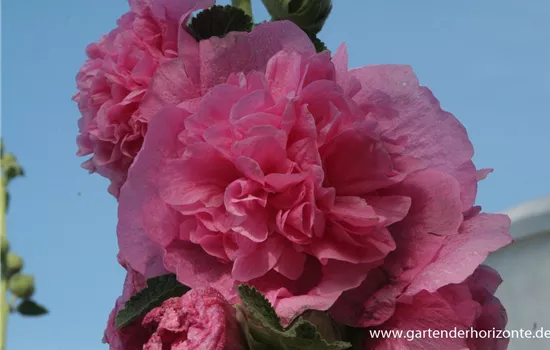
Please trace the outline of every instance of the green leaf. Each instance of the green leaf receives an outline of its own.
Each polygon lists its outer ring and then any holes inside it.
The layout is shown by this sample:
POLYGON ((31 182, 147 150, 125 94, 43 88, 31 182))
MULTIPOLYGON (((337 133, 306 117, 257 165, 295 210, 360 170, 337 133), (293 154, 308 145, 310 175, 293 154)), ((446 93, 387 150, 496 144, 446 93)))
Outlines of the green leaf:
POLYGON ((232 0, 232 6, 242 9, 246 14, 252 17, 252 9, 251 0, 232 0))
POLYGON ((244 336, 247 344, 247 350, 272 350, 265 344, 263 344, 258 341, 252 336, 248 320, 246 314, 246 310, 244 310, 242 306, 238 304, 234 306, 236 310, 236 319, 241 329, 244 336))
POLYGON ((327 312, 315 310, 309 310, 304 313, 300 316, 305 320, 311 323, 315 326, 322 337, 329 342, 333 342, 344 338, 345 327, 338 325, 330 316, 327 312))
POLYGON ((269 301, 256 289, 244 284, 238 285, 238 293, 245 307, 250 314, 265 326, 276 330, 283 331, 279 318, 269 301))
POLYGON ((309 35, 309 36, 313 43, 318 53, 322 52, 328 49, 324 42, 320 40, 317 36, 318 35, 309 35))
POLYGON ((252 30, 253 24, 252 17, 246 14, 242 9, 228 5, 224 6, 216 5, 201 12, 195 17, 191 21, 188 26, 188 30, 198 41, 207 39, 213 37, 222 37, 231 32, 235 31, 248 32, 252 30))
POLYGON ((173 297, 178 297, 184 295, 190 288, 178 282, 175 275, 171 274, 152 278, 147 281, 147 287, 134 295, 125 304, 124 309, 120 310, 116 316, 115 321, 115 325, 117 329, 125 326, 131 323, 138 318, 143 316, 152 309, 161 305, 166 300, 173 297))
POLYGON ((317 330, 316 326, 300 317, 287 328, 282 327, 280 320, 272 306, 262 294, 254 288, 247 285, 238 285, 238 292, 249 316, 246 327, 242 327, 248 337, 252 337, 255 342, 266 345, 268 349, 279 350, 341 350, 350 348, 351 344, 346 342, 338 341, 328 343, 317 330))
POLYGON ((336 341, 330 343, 321 336, 316 327, 316 326, 302 318, 298 318, 285 332, 286 333, 285 342, 283 349, 288 350, 297 350, 301 349, 314 350, 341 350, 350 348, 352 344, 341 341, 336 341))
POLYGON ((40 316, 44 315, 48 313, 48 310, 43 306, 39 304, 32 300, 26 299, 28 300, 24 300, 17 306, 16 311, 20 314, 24 316, 40 316))

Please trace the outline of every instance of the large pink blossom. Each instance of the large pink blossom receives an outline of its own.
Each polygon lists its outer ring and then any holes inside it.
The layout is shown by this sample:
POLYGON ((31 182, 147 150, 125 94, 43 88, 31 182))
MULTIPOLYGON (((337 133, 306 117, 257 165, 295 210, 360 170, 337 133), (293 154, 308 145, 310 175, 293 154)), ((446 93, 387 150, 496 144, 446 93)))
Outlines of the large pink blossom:
MULTIPOLYGON (((395 299, 407 291, 434 291, 447 284, 460 282, 470 275, 488 253, 510 242, 506 218, 470 212, 476 196, 478 174, 472 162, 473 149, 463 126, 450 114, 443 111, 429 89, 420 86, 410 67, 391 65, 348 69, 345 46, 331 58, 328 52, 317 54, 307 36, 290 22, 277 22, 259 26, 251 33, 233 33, 225 37, 202 41, 178 59, 159 67, 142 108, 154 115, 142 150, 131 169, 120 196, 118 235, 121 255, 136 271, 146 274, 161 261, 183 283, 194 288, 212 284, 230 300, 235 298, 234 284, 244 282, 254 285, 267 295, 285 322, 307 309, 328 310, 344 292, 368 285, 374 295, 384 295, 392 305, 378 304, 393 314, 395 299), (476 253, 460 255, 460 264, 453 264, 456 250, 467 252, 472 246, 476 253), (192 87, 200 87, 202 98, 188 98, 192 87), (486 223, 483 227, 475 226, 476 219, 486 223)), ((362 316, 343 315, 346 324, 366 326, 362 316)), ((350 297, 339 300, 344 305, 357 302, 350 297)))
POLYGON ((330 310, 333 317, 341 323, 358 327, 367 327, 379 325, 387 321, 394 313, 398 300, 411 297, 423 291, 432 293, 447 285, 461 283, 485 260, 489 252, 495 251, 511 242, 509 232, 510 220, 506 215, 480 213, 481 207, 473 207, 466 212, 457 234, 446 236, 442 236, 416 231, 416 225, 409 225, 408 218, 393 227, 398 248, 389 255, 381 266, 371 271, 360 287, 344 292, 330 310))
POLYGON ((124 307, 124 303, 134 294, 146 286, 145 278, 134 271, 129 270, 124 286, 123 295, 117 300, 117 304, 110 316, 104 338, 104 342, 109 344, 111 350, 156 350, 160 349, 185 350, 203 349, 208 350, 242 350, 242 341, 239 327, 236 318, 236 310, 223 297, 220 293, 211 288, 200 288, 192 290, 180 297, 175 297, 164 301, 162 305, 150 311, 143 317, 138 319, 129 325, 117 330, 115 326, 115 317, 117 312, 124 307))
POLYGON ((122 16, 117 22, 118 27, 105 36, 98 42, 89 45, 86 50, 88 57, 77 76, 77 87, 79 91, 74 98, 77 103, 82 116, 78 123, 80 133, 77 139, 79 156, 93 155, 82 166, 91 172, 96 172, 112 181, 108 191, 118 198, 119 191, 126 178, 128 169, 141 146, 147 129, 147 124, 150 116, 140 112, 139 107, 158 65, 178 56, 178 34, 181 24, 192 11, 212 5, 215 0, 129 0, 131 11, 122 16))
POLYGON ((486 266, 482 266, 475 270, 474 274, 461 283, 447 285, 432 293, 425 291, 420 292, 413 297, 399 302, 392 317, 379 327, 366 329, 366 337, 364 349, 373 350, 462 350, 466 349, 477 350, 503 350, 507 348, 508 340, 502 336, 502 332, 505 328, 507 321, 506 311, 494 294, 501 281, 500 277, 497 272, 486 266), (402 332, 403 337, 375 336, 377 331, 402 332))

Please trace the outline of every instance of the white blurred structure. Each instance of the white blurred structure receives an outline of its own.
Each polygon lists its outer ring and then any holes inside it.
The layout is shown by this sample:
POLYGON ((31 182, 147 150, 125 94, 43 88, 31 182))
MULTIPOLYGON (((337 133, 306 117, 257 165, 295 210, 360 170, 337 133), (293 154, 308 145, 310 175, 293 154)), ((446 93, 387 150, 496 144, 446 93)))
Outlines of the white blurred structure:
MULTIPOLYGON (((489 256, 486 263, 499 271, 504 281, 496 293, 508 311, 508 330, 515 330, 523 329, 536 331, 543 328, 547 335, 550 334, 550 196, 541 199, 530 201, 511 209, 507 213, 512 219, 511 233, 515 240, 514 243, 489 256)), ((550 350, 550 336, 545 339, 511 339, 509 350, 550 350)))

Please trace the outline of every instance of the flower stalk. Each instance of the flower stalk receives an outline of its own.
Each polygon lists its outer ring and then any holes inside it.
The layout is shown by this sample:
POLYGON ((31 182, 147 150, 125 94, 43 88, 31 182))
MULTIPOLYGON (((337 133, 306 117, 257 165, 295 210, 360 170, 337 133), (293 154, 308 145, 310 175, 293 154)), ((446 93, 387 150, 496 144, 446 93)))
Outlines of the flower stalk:
MULTIPOLYGON (((7 275, 3 272, 6 270, 4 258, 5 258, 5 254, 2 258, 2 265, 1 288, 0 294, 1 302, 0 306, 1 310, 0 317, 0 350, 5 350, 7 327, 7 322, 9 310, 9 305, 7 301, 7 275)), ((3 175, 0 181, 0 218, 1 222, 0 223, 1 237, 2 241, 7 241, 6 224, 6 187, 7 183, 6 179, 3 175)))
POLYGON ((6 224, 7 210, 9 203, 9 195, 7 187, 11 180, 17 177, 24 175, 24 171, 18 163, 16 157, 12 154, 5 154, 0 139, 0 161, 1 165, 0 186, 0 232, 1 254, 0 253, 1 267, 0 314, 0 350, 5 350, 6 346, 7 328, 8 317, 10 313, 15 312, 23 316, 38 316, 46 314, 47 310, 42 306, 31 299, 35 291, 34 276, 20 273, 23 268, 24 264, 23 258, 11 251, 7 237, 6 224), (8 302, 8 290, 11 298, 8 302))
POLYGON ((241 9, 248 15, 251 17, 253 17, 252 9, 251 0, 232 0, 232 5, 241 9))

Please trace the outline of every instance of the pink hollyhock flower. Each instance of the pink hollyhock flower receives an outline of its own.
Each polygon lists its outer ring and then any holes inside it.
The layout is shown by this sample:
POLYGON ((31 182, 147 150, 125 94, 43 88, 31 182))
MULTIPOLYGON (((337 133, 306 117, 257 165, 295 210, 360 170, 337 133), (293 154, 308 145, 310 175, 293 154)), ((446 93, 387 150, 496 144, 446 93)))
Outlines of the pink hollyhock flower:
POLYGON ((358 327, 367 327, 379 325, 388 320, 393 315, 398 299, 411 297, 423 291, 433 293, 446 285, 461 283, 485 260, 489 252, 495 251, 511 242, 509 232, 510 220, 506 215, 480 213, 481 207, 473 207, 464 214, 464 219, 457 234, 445 237, 417 232, 413 229, 407 229, 407 218, 403 223, 404 227, 399 227, 401 223, 395 227, 398 248, 389 255, 383 265, 369 273, 369 275, 358 288, 345 292, 330 310, 333 317, 340 323, 358 327))
POLYGON ((86 50, 89 59, 85 62, 77 76, 77 86, 79 91, 74 98, 77 103, 82 116, 78 123, 80 134, 77 139, 79 157, 92 154, 91 158, 83 163, 83 167, 91 172, 97 172, 112 181, 108 191, 118 198, 119 191, 126 178, 127 171, 137 153, 140 149, 147 129, 147 123, 150 116, 140 112, 138 108, 150 83, 151 79, 159 64, 178 56, 177 38, 180 25, 192 11, 212 5, 215 0, 129 0, 131 11, 122 16, 118 21, 118 27, 105 36, 97 43, 90 44, 86 50))
MULTIPOLYGON (((161 306, 153 309, 142 318, 129 325, 118 330, 114 329, 114 316, 120 307, 115 308, 110 318, 104 341, 109 344, 111 350, 156 350, 160 349, 185 350, 203 349, 208 350, 242 350, 241 335, 236 318, 236 310, 223 297, 220 293, 211 288, 200 288, 190 291, 182 296, 169 299, 163 302, 161 306)), ((136 292, 135 286, 130 285, 127 278, 125 285, 125 292, 136 292)))
POLYGON ((376 350, 424 350, 428 349, 437 350, 443 349, 448 350, 503 350, 507 348, 509 340, 498 336, 498 331, 504 330, 507 322, 506 311, 494 294, 501 280, 497 272, 486 266, 481 266, 466 280, 459 284, 450 284, 433 293, 423 291, 408 299, 399 302, 392 317, 386 322, 378 327, 365 330, 367 334, 363 349, 376 350), (375 336, 378 331, 402 332, 403 337, 389 337, 375 336), (436 336, 433 331, 439 332, 436 336))
MULTIPOLYGON (((483 233, 478 226, 465 222, 464 214, 474 203, 477 187, 477 172, 471 160, 474 151, 463 127, 451 114, 443 111, 429 90, 420 86, 410 67, 390 65, 347 70, 347 55, 344 47, 331 59, 328 52, 317 54, 307 36, 290 22, 275 22, 256 27, 251 33, 232 33, 225 37, 208 39, 188 48, 182 58, 160 66, 141 109, 158 113, 152 120, 142 150, 131 169, 120 196, 118 234, 121 256, 136 270, 145 274, 160 261, 183 283, 193 288, 212 285, 229 300, 235 299, 235 283, 250 283, 266 294, 286 323, 306 309, 327 310, 345 292, 370 283, 379 283, 373 291, 394 299, 410 284, 410 290, 436 290, 445 284, 461 282, 474 271, 486 254, 510 242, 505 217, 478 215, 486 221, 483 233), (462 255, 453 275, 443 275, 450 267, 444 263, 425 269, 435 258, 455 259, 455 245, 466 251, 472 244, 477 253, 462 255), (187 99, 189 86, 200 86, 202 99, 187 99), (426 277, 440 275, 429 284, 426 277), (193 77, 186 75, 187 71, 198 73, 193 77)), ((348 323, 359 324, 365 321, 347 316, 348 323)))

